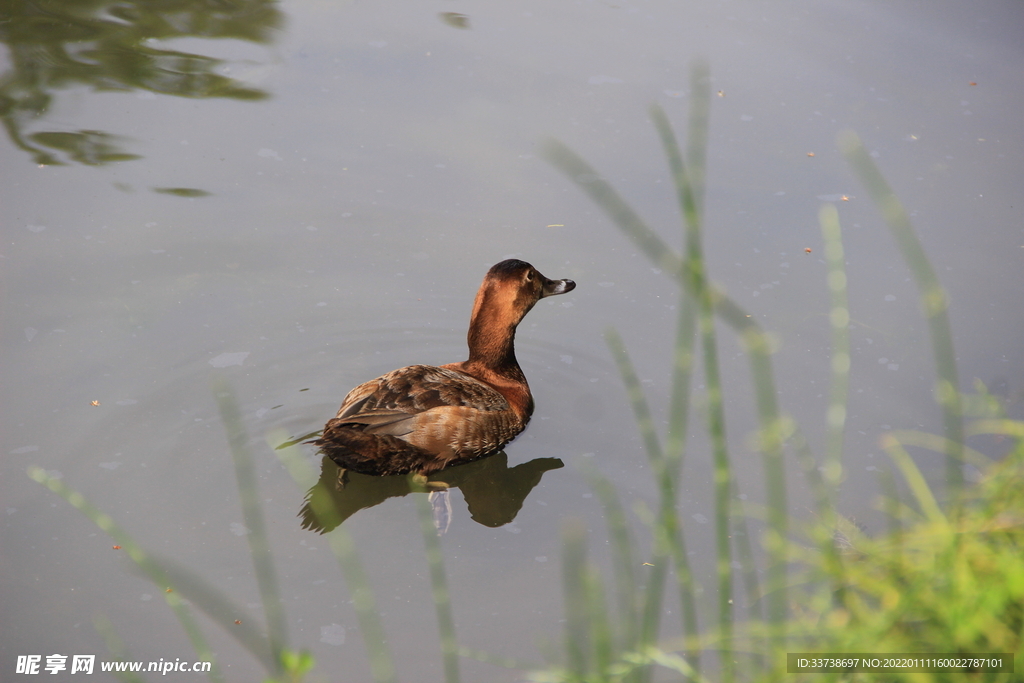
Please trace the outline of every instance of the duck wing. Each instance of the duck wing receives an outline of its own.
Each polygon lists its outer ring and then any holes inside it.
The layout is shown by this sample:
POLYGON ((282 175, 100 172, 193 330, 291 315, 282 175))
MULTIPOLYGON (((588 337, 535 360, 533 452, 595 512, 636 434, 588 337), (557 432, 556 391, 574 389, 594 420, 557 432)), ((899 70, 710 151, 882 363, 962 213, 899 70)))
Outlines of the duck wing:
POLYGON ((512 409, 509 401, 495 387, 464 372, 450 367, 410 366, 389 373, 355 388, 346 397, 336 416, 327 423, 320 439, 314 442, 334 461, 347 469, 374 475, 404 474, 412 471, 428 474, 452 465, 484 457, 497 451, 523 430, 527 421, 512 409))
POLYGON ((509 411, 510 407, 504 396, 491 386, 467 374, 452 369, 421 365, 416 365, 396 370, 361 385, 349 392, 332 423, 336 426, 350 425, 371 433, 401 437, 408 435, 423 424, 422 414, 431 411, 468 415, 480 410, 484 413, 509 411))

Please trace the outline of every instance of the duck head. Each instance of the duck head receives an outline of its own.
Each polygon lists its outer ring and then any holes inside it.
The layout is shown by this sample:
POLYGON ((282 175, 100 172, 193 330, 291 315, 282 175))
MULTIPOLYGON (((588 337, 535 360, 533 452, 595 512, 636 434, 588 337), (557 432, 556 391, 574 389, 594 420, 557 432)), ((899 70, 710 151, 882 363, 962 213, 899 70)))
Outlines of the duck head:
POLYGON ((498 319, 506 326, 514 328, 541 298, 566 293, 575 289, 575 282, 569 279, 553 280, 544 276, 529 263, 514 259, 508 259, 493 266, 486 275, 476 298, 472 320, 481 315, 498 319))
POLYGON ((575 282, 569 279, 553 280, 543 276, 532 264, 516 259, 507 259, 493 266, 487 273, 477 294, 471 318, 468 340, 470 349, 470 361, 484 362, 489 365, 515 364, 513 345, 515 330, 523 318, 540 299, 569 292, 575 288, 575 282))

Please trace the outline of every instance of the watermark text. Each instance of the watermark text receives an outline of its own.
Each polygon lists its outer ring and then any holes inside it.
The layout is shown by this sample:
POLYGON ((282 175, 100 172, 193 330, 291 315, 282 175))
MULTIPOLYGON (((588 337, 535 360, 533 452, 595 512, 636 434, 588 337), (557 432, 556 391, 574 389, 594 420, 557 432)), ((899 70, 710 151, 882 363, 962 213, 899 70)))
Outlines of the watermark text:
POLYGON ((157 673, 164 675, 171 673, 209 673, 212 668, 212 662, 207 661, 169 660, 147 661, 99 661, 97 666, 96 655, 83 655, 79 654, 69 655, 60 654, 40 655, 17 655, 15 673, 28 675, 69 673, 74 674, 92 674, 97 671, 103 672, 138 673, 157 673))

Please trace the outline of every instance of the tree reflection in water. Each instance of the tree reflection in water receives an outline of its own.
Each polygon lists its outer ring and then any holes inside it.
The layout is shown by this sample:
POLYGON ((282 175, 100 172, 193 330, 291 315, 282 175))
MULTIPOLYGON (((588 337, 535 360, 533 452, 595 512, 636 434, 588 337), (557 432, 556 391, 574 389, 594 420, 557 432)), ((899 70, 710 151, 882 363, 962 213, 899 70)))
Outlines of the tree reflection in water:
POLYGON ((39 165, 63 165, 68 161, 96 165, 139 158, 120 149, 118 136, 95 130, 27 132, 32 122, 41 119, 51 107, 56 90, 85 85, 95 91, 144 91, 181 97, 256 100, 268 97, 268 93, 214 72, 225 60, 157 47, 158 42, 189 37, 238 39, 266 45, 284 20, 275 0, 79 0, 73 3, 62 0, 5 0, 0 7, 0 40, 8 46, 11 67, 0 76, 0 117, 13 143, 30 154, 39 165))

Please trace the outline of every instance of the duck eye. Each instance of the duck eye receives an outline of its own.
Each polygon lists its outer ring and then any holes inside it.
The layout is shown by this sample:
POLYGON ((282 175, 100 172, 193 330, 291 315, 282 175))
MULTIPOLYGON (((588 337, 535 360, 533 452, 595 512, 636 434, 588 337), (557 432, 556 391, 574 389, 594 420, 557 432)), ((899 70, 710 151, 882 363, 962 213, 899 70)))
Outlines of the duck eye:
POLYGON ((525 277, 525 281, 529 282, 533 280, 533 272, 531 271, 527 271, 525 277))

